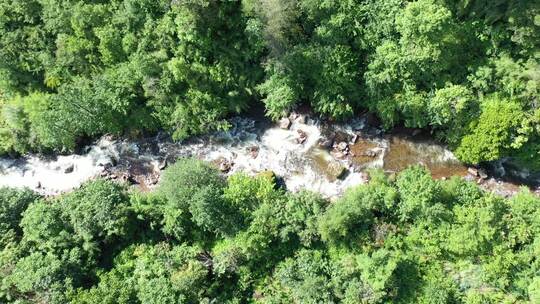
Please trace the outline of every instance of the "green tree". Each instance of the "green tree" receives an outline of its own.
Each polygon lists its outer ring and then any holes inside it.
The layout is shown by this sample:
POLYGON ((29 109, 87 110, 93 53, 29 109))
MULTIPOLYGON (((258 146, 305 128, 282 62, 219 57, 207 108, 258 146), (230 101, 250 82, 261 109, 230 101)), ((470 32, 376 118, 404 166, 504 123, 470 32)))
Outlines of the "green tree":
POLYGON ((163 231, 177 238, 181 238, 193 228, 192 220, 198 224, 214 230, 219 222, 214 223, 212 217, 215 216, 220 208, 226 206, 224 201, 220 197, 225 186, 225 181, 219 174, 217 169, 201 161, 193 159, 180 159, 164 171, 158 192, 165 198, 162 212, 164 216, 163 231), (215 205, 213 200, 217 198, 219 201, 215 205))
POLYGON ((319 219, 324 213, 327 207, 327 202, 315 193, 304 191, 289 195, 284 207, 283 218, 283 226, 280 231, 281 239, 286 241, 290 238, 297 238, 303 246, 309 246, 314 244, 319 241, 320 237, 318 230, 318 223, 319 219))
POLYGON ((133 273, 134 278, 137 283, 137 296, 140 302, 145 303, 184 303, 195 302, 203 299, 205 290, 207 286, 206 280, 208 273, 208 269, 196 259, 200 251, 198 248, 185 245, 173 246, 164 243, 153 246, 141 246, 135 249, 134 255, 137 256, 133 273))
POLYGON ((481 114, 469 127, 471 132, 463 137, 459 146, 456 151, 457 156, 466 163, 476 163, 498 159, 509 154, 512 147, 512 143, 517 134, 517 130, 524 118, 524 113, 520 104, 514 101, 504 99, 497 96, 493 96, 483 102, 481 106, 482 110, 481 114))
POLYGON ((224 190, 224 197, 232 205, 241 212, 244 218, 249 220, 255 210, 263 203, 271 203, 275 198, 280 196, 281 194, 276 188, 273 173, 272 175, 260 174, 254 177, 248 175, 243 173, 235 173, 228 178, 227 182, 227 186, 224 190))
POLYGON ((347 191, 341 199, 330 206, 323 215, 319 218, 319 232, 323 240, 328 242, 339 241, 344 241, 352 239, 368 230, 373 221, 374 216, 370 207, 366 204, 364 187, 361 186, 354 189, 347 191))
POLYGON ((269 299, 264 299, 266 303, 282 302, 278 299, 286 297, 282 300, 289 300, 294 302, 311 303, 330 303, 335 301, 330 283, 328 271, 328 262, 323 252, 312 250, 302 250, 297 252, 293 258, 289 258, 278 265, 274 276, 277 281, 279 287, 285 295, 280 295, 280 292, 271 293, 268 295, 269 299))
POLYGON ((350 253, 334 256, 331 265, 332 268, 331 277, 335 292, 344 303, 383 303, 392 299, 399 300, 396 296, 398 291, 400 274, 399 267, 402 262, 400 257, 396 254, 385 249, 381 249, 371 254, 361 254, 355 255, 350 253))
POLYGON ((123 188, 119 184, 109 181, 99 179, 85 184, 79 189, 62 197, 58 203, 61 206, 63 214, 67 216, 75 233, 88 242, 104 242, 108 243, 116 239, 126 237, 129 214, 128 205, 128 200, 123 188))
POLYGON ((0 243, 2 247, 7 246, 7 243, 13 240, 12 238, 18 239, 18 238, 22 237, 22 231, 19 225, 24 212, 28 207, 30 205, 38 200, 39 196, 31 190, 27 189, 20 190, 4 187, 0 189, 0 243))
POLYGON ((431 178, 430 172, 422 166, 412 166, 400 173, 397 178, 396 185, 399 191, 400 197, 400 201, 398 205, 397 214, 400 220, 404 221, 417 220, 425 220, 434 221, 445 215, 447 211, 441 200, 441 187, 439 183, 431 178))
POLYGON ((472 256, 486 254, 500 241, 500 235, 501 227, 500 226, 505 207, 500 199, 493 196, 486 196, 469 205, 455 206, 453 211, 455 219, 449 232, 447 244, 449 250, 459 255, 465 255, 472 256))
POLYGON ((14 298, 8 297, 9 300, 24 299, 37 303, 41 302, 52 303, 65 303, 65 293, 71 286, 69 278, 70 275, 76 274, 75 269, 70 269, 68 261, 62 261, 52 254, 34 253, 19 260, 16 265, 11 274, 2 280, 3 288, 13 288, 12 293, 14 298))
POLYGON ((23 240, 35 248, 47 252, 59 252, 63 250, 74 246, 77 242, 74 236, 74 232, 66 217, 62 212, 62 209, 59 204, 51 204, 50 202, 40 201, 30 205, 24 213, 20 223, 24 235, 23 240))

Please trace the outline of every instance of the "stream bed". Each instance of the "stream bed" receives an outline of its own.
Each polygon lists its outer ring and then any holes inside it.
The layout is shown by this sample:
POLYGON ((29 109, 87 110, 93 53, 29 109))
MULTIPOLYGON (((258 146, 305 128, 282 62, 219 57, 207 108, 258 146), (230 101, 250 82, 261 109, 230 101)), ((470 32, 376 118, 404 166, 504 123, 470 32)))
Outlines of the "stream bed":
MULTIPOLYGON (((330 124, 311 118, 306 114, 293 114, 276 124, 271 124, 249 117, 237 117, 230 119, 231 128, 225 132, 217 132, 206 136, 194 137, 181 143, 175 142, 163 134, 137 140, 131 140, 104 136, 78 154, 53 156, 28 155, 18 158, 0 158, 0 186, 27 187, 45 195, 55 195, 74 189, 86 181, 98 177, 125 181, 145 191, 152 189, 158 184, 161 171, 180 157, 194 157, 214 163, 226 176, 240 171, 253 175, 265 171, 271 171, 281 180, 288 190, 297 191, 304 189, 318 192, 329 198, 336 197, 349 187, 367 182, 369 177, 366 171, 370 168, 380 168, 389 173, 398 172, 413 164, 421 164, 430 169, 434 178, 443 179, 456 175, 478 182, 484 188, 504 196, 509 196, 519 190, 520 183, 504 177, 508 174, 503 161, 492 164, 488 170, 467 167, 460 163, 451 152, 442 145, 414 134, 386 134, 379 129, 368 124, 365 116, 343 124, 330 124)), ((517 173, 535 191, 539 190, 540 177, 523 172, 517 173)))

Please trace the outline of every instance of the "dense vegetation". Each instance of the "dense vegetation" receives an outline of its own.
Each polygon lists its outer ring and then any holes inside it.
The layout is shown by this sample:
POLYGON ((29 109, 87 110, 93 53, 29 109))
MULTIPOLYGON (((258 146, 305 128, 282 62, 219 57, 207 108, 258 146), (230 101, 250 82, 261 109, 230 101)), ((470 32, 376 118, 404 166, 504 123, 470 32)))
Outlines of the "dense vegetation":
POLYGON ((268 116, 277 119, 300 104, 308 104, 317 114, 332 119, 345 119, 367 110, 377 115, 385 128, 401 125, 417 128, 428 128, 452 147, 464 162, 477 163, 510 155, 540 169, 540 111, 538 98, 540 85, 540 3, 536 0, 492 1, 484 0, 344 0, 340 1, 290 0, 257 0, 227 1, 205 0, 1 0, 0 5, 0 153, 35 151, 70 151, 83 139, 105 133, 136 134, 166 128, 176 139, 227 127, 226 115, 241 112, 263 100, 268 116))
POLYGON ((150 193, 129 192, 122 186, 109 181, 95 180, 70 193, 51 198, 40 197, 28 190, 0 189, 0 303, 11 303, 271 303, 539 303, 540 297, 540 199, 524 189, 513 198, 505 199, 481 191, 476 185, 456 177, 447 181, 435 180, 421 167, 412 167, 392 178, 373 170, 369 184, 350 189, 343 197, 331 203, 310 192, 290 193, 277 187, 272 174, 263 173, 253 178, 239 173, 224 180, 217 170, 202 162, 184 159, 167 169, 159 189, 150 193))

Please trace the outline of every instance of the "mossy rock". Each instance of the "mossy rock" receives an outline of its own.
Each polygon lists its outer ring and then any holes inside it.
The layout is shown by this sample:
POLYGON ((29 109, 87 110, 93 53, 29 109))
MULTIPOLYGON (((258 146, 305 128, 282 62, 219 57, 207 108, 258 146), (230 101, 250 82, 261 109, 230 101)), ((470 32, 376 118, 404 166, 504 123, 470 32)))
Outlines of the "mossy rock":
POLYGON ((257 177, 266 178, 270 180, 274 183, 275 183, 276 179, 276 173, 271 170, 265 170, 260 172, 256 175, 257 177))

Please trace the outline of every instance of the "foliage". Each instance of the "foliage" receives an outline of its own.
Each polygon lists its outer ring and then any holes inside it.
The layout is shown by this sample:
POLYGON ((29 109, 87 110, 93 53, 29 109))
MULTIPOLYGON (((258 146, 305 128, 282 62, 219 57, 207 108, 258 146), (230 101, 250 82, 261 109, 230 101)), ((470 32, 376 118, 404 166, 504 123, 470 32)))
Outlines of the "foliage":
MULTIPOLYGON (((201 161, 189 159, 181 159, 165 170, 159 192, 164 198, 162 209, 164 215, 163 224, 163 231, 179 239, 191 231, 186 229, 190 224, 211 232, 225 234, 233 233, 236 228, 241 222, 241 218, 237 218, 239 210, 235 208, 231 203, 222 197, 225 184, 217 169, 201 161)), ((191 230, 196 229, 192 225, 191 230)))
POLYGON ((75 192, 68 194, 61 198, 58 204, 61 204, 65 215, 68 216, 75 233, 87 241, 91 241, 102 240, 108 242, 112 240, 116 237, 125 235, 128 222, 128 213, 127 198, 121 186, 104 180, 99 179, 87 183, 75 192))
POLYGON ((518 129, 524 119, 524 114, 518 102, 505 100, 495 97, 482 103, 482 112, 479 118, 470 123, 471 133, 462 138, 462 140, 456 152, 459 157, 465 161, 471 163, 475 163, 499 159, 503 156, 512 148, 512 144, 518 133, 518 129))
POLYGON ((540 245, 540 199, 526 188, 511 198, 503 198, 482 191, 474 184, 457 177, 447 180, 433 180, 424 168, 417 166, 406 169, 395 178, 389 178, 381 171, 370 171, 370 183, 352 188, 334 203, 307 191, 290 193, 276 187, 273 175, 265 173, 252 177, 238 172, 224 180, 211 165, 192 159, 181 159, 167 169, 159 189, 149 193, 126 192, 123 186, 104 180, 90 181, 75 191, 54 198, 43 198, 27 190, 0 189, 0 197, 3 238, 0 253, 0 302, 11 303, 230 303, 528 303, 537 300, 540 245))
POLYGON ((22 218, 24 212, 29 206, 31 204, 38 200, 39 196, 30 190, 29 189, 17 190, 9 188, 1 188, 0 191, 0 244, 5 247, 12 237, 19 238, 23 235, 19 224, 22 218))
POLYGON ((95 137, 107 133, 137 135, 164 129, 176 140, 184 140, 190 136, 229 128, 228 116, 264 105, 268 116, 276 121, 298 107, 308 105, 319 116, 333 120, 346 119, 367 111, 377 115, 385 129, 401 126, 430 129, 436 137, 448 143, 464 162, 475 163, 511 156, 521 163, 539 168, 539 71, 538 54, 540 31, 538 20, 539 9, 535 1, 488 1, 386 0, 316 1, 310 0, 164 1, 132 1, 14 0, 0 5, 0 153, 63 152, 74 150, 81 138, 95 137), (501 108, 504 117, 493 117, 495 108, 501 108))
POLYGON ((427 220, 437 219, 445 209, 438 201, 441 193, 441 188, 437 181, 432 179, 428 170, 420 166, 414 166, 403 172, 399 176, 396 182, 396 185, 399 191, 401 199, 398 209, 399 218, 403 221, 413 218, 423 218, 427 220))

